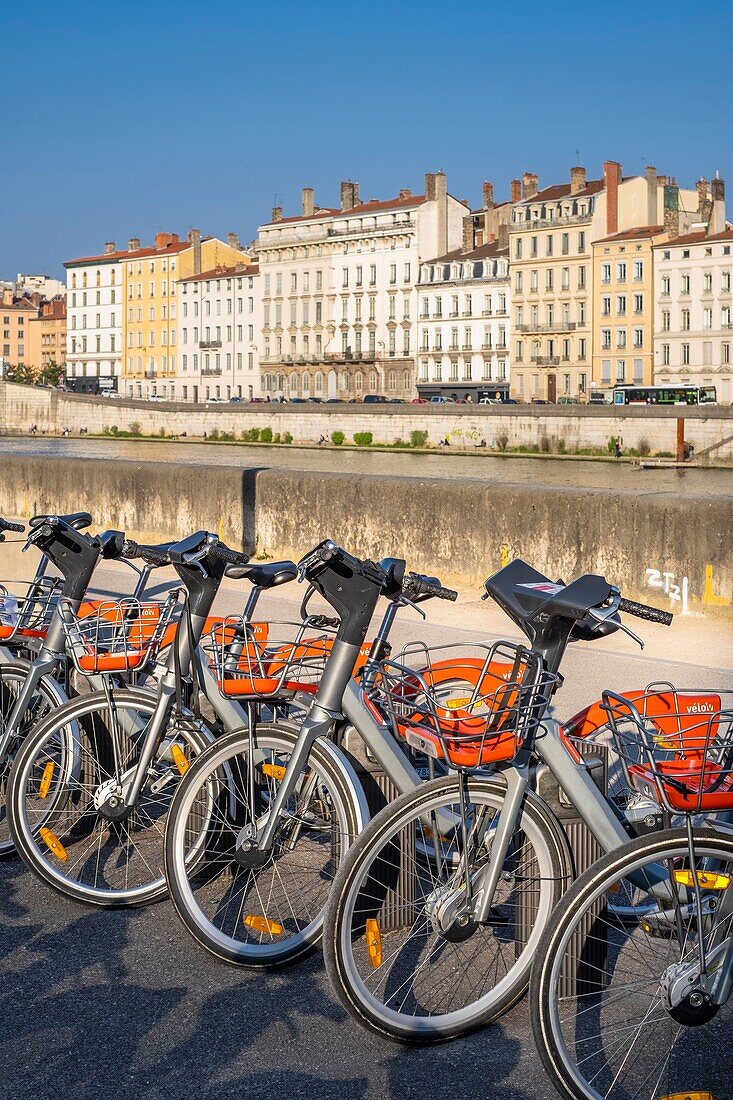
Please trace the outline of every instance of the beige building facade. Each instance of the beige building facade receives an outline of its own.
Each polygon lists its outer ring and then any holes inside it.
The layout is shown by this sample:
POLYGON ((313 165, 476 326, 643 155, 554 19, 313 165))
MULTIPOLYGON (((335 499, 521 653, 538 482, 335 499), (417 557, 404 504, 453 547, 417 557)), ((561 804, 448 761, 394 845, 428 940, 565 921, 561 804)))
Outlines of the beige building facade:
POLYGON ((421 261, 460 247, 467 206, 448 194, 444 173, 427 173, 424 194, 416 195, 404 188, 395 199, 361 201, 359 184, 349 181, 342 182, 340 208, 317 208, 311 188, 303 189, 301 215, 285 219, 277 208, 271 222, 260 227, 257 246, 262 294, 261 372, 263 393, 272 398, 360 401, 368 394, 403 399, 415 396, 416 316, 416 289, 421 261))
MULTIPOLYGON (((555 401, 561 398, 587 400, 593 375, 594 291, 593 242, 634 227, 657 226, 663 223, 666 180, 650 166, 644 176, 624 177, 619 163, 607 161, 600 178, 588 181, 584 167, 571 168, 569 182, 540 189, 537 176, 530 172, 523 175, 521 200, 513 205, 509 235, 513 317, 512 396, 521 401, 555 401)), ((684 212, 697 210, 697 191, 682 191, 675 186, 678 205, 684 212)))
POLYGON ((16 297, 12 289, 4 289, 2 295, 0 310, 0 362, 3 368, 30 365, 30 322, 38 315, 38 306, 27 297, 16 297))

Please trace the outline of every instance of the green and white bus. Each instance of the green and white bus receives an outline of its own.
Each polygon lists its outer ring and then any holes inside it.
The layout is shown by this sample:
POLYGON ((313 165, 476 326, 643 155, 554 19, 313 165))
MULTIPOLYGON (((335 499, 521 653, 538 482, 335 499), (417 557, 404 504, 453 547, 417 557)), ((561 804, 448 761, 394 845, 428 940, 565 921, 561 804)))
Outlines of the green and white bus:
POLYGON ((717 404, 716 386, 701 386, 689 384, 675 386, 669 385, 648 386, 626 385, 613 387, 613 405, 689 405, 717 404))

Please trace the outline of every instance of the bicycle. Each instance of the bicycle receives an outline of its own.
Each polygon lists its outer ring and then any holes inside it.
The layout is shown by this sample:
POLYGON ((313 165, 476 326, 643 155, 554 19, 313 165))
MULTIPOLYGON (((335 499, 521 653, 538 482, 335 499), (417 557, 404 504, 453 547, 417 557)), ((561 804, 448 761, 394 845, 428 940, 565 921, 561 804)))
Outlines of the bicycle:
MULTIPOLYGON (((294 578, 296 566, 288 562, 249 566, 247 555, 231 550, 202 530, 178 542, 145 547, 128 540, 122 548, 123 557, 140 557, 153 566, 173 565, 182 583, 169 609, 180 607, 175 621, 157 604, 152 629, 142 626, 138 607, 130 618, 126 600, 96 618, 80 619, 66 600, 61 603, 61 621, 77 666, 102 677, 103 689, 72 700, 36 724, 18 752, 9 780, 7 795, 12 839, 25 862, 42 880, 69 898, 98 906, 140 905, 161 898, 168 892, 161 867, 163 824, 174 786, 188 770, 191 760, 214 740, 214 732, 199 714, 200 688, 196 672, 204 663, 198 644, 206 629, 227 633, 226 620, 210 618, 211 608, 225 573, 236 578, 249 577, 254 585, 247 608, 252 611, 261 590, 294 578), (111 678, 128 670, 151 670, 144 686, 120 686, 111 678)), ((249 721, 247 711, 234 699, 220 700, 218 718, 235 730, 249 721)), ((248 642, 231 634, 230 649, 235 663, 248 642)))
POLYGON ((456 1037, 499 1018, 524 995, 539 939, 575 871, 572 852, 561 822, 534 789, 540 769, 550 773, 604 852, 614 850, 627 841, 630 828, 621 806, 606 797, 594 780, 595 761, 584 758, 547 709, 560 682, 561 662, 570 639, 591 641, 623 628, 619 610, 668 625, 672 615, 621 598, 620 592, 602 577, 587 575, 567 585, 556 584, 518 559, 486 580, 486 591, 529 638, 529 647, 501 643, 488 655, 484 673, 454 710, 445 707, 422 672, 429 654, 423 647, 382 663, 372 699, 398 733, 451 766, 452 772, 400 797, 375 816, 342 861, 327 906, 323 946, 327 971, 341 1003, 359 1022, 378 1034, 404 1042, 437 1042, 456 1037), (510 666, 509 679, 486 676, 494 662, 510 666))
MULTIPOLYGON (((437 579, 407 573, 404 560, 362 561, 328 540, 300 559, 299 574, 336 610, 338 626, 305 717, 299 724, 256 724, 218 740, 194 762, 175 793, 166 825, 165 867, 172 900, 182 920, 197 942, 223 961, 257 968, 290 964, 311 950, 320 938, 325 901, 336 866, 369 817, 369 807, 353 754, 345 749, 353 729, 397 789, 412 790, 423 781, 416 767, 364 696, 363 685, 368 684, 389 647, 389 634, 399 609, 435 597, 454 600, 457 593, 442 587, 437 579), (380 596, 388 598, 387 610, 366 656, 363 641, 380 596)), ((245 676, 244 691, 257 695, 245 676)))
MULTIPOLYGON (((4 629, 0 630, 0 743, 0 856, 12 854, 14 846, 7 827, 6 783, 13 759, 26 736, 40 720, 56 711, 68 701, 72 686, 69 681, 62 621, 57 611, 60 599, 77 614, 93 614, 100 603, 84 599, 95 569, 100 560, 117 558, 124 538, 121 532, 109 531, 92 537, 82 531, 93 522, 90 513, 80 512, 63 516, 43 515, 31 518, 25 546, 40 549, 42 558, 33 581, 23 586, 23 595, 15 595, 7 584, 3 586, 4 629), (60 575, 50 578, 45 572, 50 562, 60 575)), ((149 570, 141 570, 133 597, 138 599, 148 582, 149 570)), ((23 526, 3 521, 5 530, 24 530, 23 526)), ((93 686, 101 687, 101 680, 90 680, 93 686)))
POLYGON ((730 1072, 723 1052, 729 1047, 731 1019, 728 1009, 733 981, 733 834, 730 823, 719 816, 733 810, 733 703, 730 693, 677 691, 662 723, 648 716, 644 704, 607 691, 603 699, 623 755, 628 734, 620 731, 621 721, 636 728, 638 752, 627 756, 631 780, 655 801, 666 818, 681 816, 685 826, 640 837, 601 859, 578 878, 562 901, 540 943, 532 974, 530 998, 535 1039, 545 1069, 562 1097, 618 1100, 622 1097, 690 1097, 719 1100, 730 1094, 730 1072), (608 907, 608 899, 621 891, 645 894, 651 903, 642 920, 621 922, 608 907), (718 815, 711 830, 703 821, 712 814, 718 815))

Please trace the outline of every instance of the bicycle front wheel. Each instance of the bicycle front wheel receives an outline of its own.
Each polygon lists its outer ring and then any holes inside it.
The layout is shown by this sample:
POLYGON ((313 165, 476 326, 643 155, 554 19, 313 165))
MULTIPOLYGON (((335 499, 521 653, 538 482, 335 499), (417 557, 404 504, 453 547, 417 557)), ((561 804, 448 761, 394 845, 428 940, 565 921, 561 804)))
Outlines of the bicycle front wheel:
POLYGON ((142 789, 133 808, 111 817, 105 810, 111 796, 123 804, 148 737, 153 736, 152 721, 157 705, 156 696, 138 688, 110 692, 98 692, 75 699, 51 714, 36 727, 20 749, 10 775, 7 796, 11 834, 18 851, 29 867, 47 884, 72 899, 98 906, 141 905, 165 896, 167 891, 163 868, 164 823, 174 791, 193 758, 212 740, 205 729, 188 720, 168 725, 143 778, 142 789))
POLYGON ((566 1100, 625 1100, 632 1098, 698 1097, 715 1100, 730 1096, 730 1068, 727 1057, 732 1035, 730 1006, 714 1008, 700 979, 700 944, 704 943, 709 977, 715 974, 733 927, 733 839, 707 830, 696 832, 695 861, 702 894, 702 929, 699 924, 686 833, 669 830, 633 841, 606 856, 584 873, 563 898, 540 944, 532 975, 530 1000, 535 1038, 543 1064, 555 1087, 566 1100), (635 892, 644 891, 648 900, 643 917, 635 924, 619 917, 607 902, 632 882, 635 892))
POLYGON ((457 916, 451 925, 447 915, 455 904, 457 913, 465 893, 466 867, 472 881, 489 858, 507 787, 497 778, 468 777, 468 844, 465 848, 461 831, 458 778, 454 775, 429 782, 388 805, 372 820, 345 859, 337 877, 327 912, 323 947, 328 974, 342 1003, 359 1022, 381 1035, 404 1042, 425 1043, 452 1039, 498 1018, 524 995, 533 953, 563 887, 566 868, 558 836, 535 801, 525 798, 486 922, 480 924, 457 916))
POLYGON ((309 951, 320 939, 325 905, 338 864, 364 824, 363 795, 339 751, 329 743, 315 741, 293 795, 280 814, 272 847, 264 860, 250 866, 237 860, 237 843, 243 829, 263 826, 297 741, 298 730, 260 722, 252 739, 245 728, 218 740, 196 760, 176 792, 166 830, 165 863, 171 897, 182 920, 197 942, 221 960, 237 965, 260 968, 288 965, 309 951))

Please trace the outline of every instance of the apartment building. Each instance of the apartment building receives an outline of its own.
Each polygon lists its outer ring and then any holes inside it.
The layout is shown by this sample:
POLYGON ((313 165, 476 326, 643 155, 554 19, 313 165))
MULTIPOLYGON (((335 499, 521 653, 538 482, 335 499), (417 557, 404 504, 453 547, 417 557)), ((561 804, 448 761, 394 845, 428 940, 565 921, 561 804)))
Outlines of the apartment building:
POLYGON ((424 194, 416 195, 404 188, 395 199, 361 201, 359 183, 342 182, 340 208, 317 208, 312 188, 303 189, 301 215, 283 219, 281 208, 274 209, 272 221, 259 228, 257 248, 262 286, 262 392, 272 397, 360 400, 368 392, 401 399, 415 394, 416 283, 422 259, 443 255, 460 247, 467 206, 447 194, 445 174, 427 173, 424 194))
POLYGON ((49 300, 66 294, 66 285, 61 281, 44 274, 37 275, 18 273, 15 284, 16 294, 29 296, 36 294, 45 300, 49 300))
POLYGON ((50 366, 66 367, 66 352, 67 318, 65 295, 41 303, 39 314, 28 322, 29 365, 39 373, 50 366))
POLYGON ((10 366, 29 365, 30 346, 29 341, 30 321, 37 316, 38 310, 37 304, 25 296, 16 297, 12 289, 4 289, 0 301, 0 320, 2 321, 0 347, 0 363, 3 369, 10 366))
POLYGON ((733 229, 726 225, 724 180, 714 179, 711 186, 712 197, 709 206, 706 226, 659 243, 654 248, 655 300, 655 379, 658 384, 678 384, 693 383, 716 387, 718 401, 728 405, 733 399, 733 365, 731 361, 731 347, 733 343, 733 229))
MULTIPOLYGON (((620 164, 609 160, 603 166, 603 177, 588 181, 584 167, 572 167, 569 182, 540 189, 537 175, 524 172, 520 195, 514 183, 512 197, 512 219, 509 229, 513 322, 512 395, 522 401, 555 400, 561 396, 585 399, 589 393, 593 368, 594 270, 592 243, 630 228, 662 225, 667 179, 650 166, 644 176, 623 177, 620 164)), ((676 200, 685 217, 697 209, 697 191, 682 191, 675 184, 676 200)))
POLYGON ((214 237, 202 238, 199 230, 191 230, 184 241, 176 233, 157 233, 153 247, 141 247, 139 238, 132 238, 122 261, 123 297, 124 303, 122 318, 123 362, 123 388, 130 397, 162 396, 169 400, 182 399, 183 382, 180 374, 177 347, 178 318, 177 311, 177 285, 179 280, 203 271, 249 263, 249 256, 240 247, 236 234, 230 234, 226 243, 214 237))
POLYGON ((178 348, 180 356, 179 382, 179 399, 193 402, 236 398, 247 400, 260 395, 260 379, 258 346, 261 328, 261 296, 258 264, 240 264, 228 267, 221 267, 179 279, 177 288, 178 348))
POLYGON ((114 242, 107 242, 101 254, 66 261, 64 265, 67 271, 66 303, 67 307, 66 388, 75 392, 94 394, 118 389, 121 370, 122 326, 122 260, 126 253, 117 249, 114 242))
POLYGON ((418 307, 418 391, 421 397, 445 396, 456 400, 479 401, 485 398, 496 399, 506 395, 509 384, 509 349, 510 293, 508 247, 503 247, 495 240, 468 251, 458 250, 421 264, 417 289, 418 307))
POLYGON ((591 388, 606 388, 617 384, 632 383, 651 385, 654 379, 654 278, 653 245, 668 238, 663 225, 635 227, 593 243, 593 333, 592 337, 593 361, 591 388))

